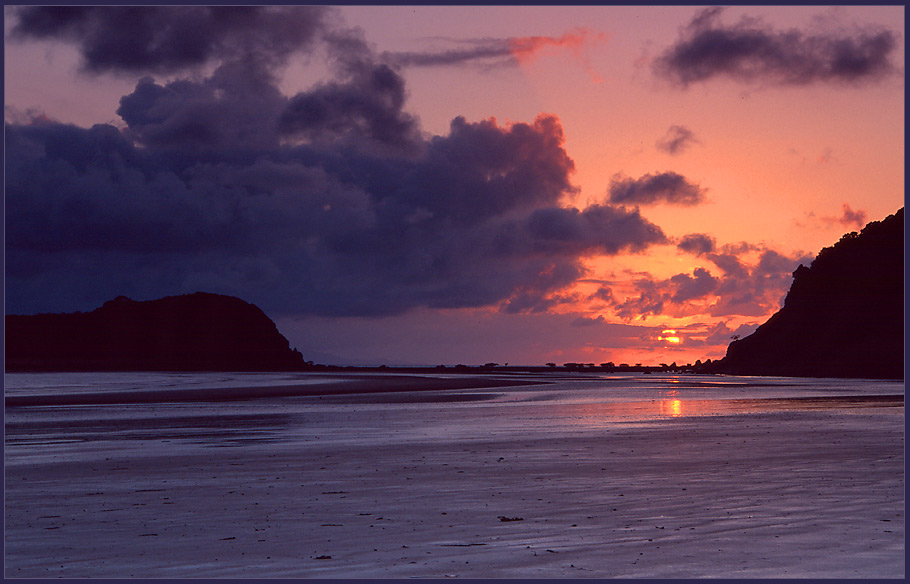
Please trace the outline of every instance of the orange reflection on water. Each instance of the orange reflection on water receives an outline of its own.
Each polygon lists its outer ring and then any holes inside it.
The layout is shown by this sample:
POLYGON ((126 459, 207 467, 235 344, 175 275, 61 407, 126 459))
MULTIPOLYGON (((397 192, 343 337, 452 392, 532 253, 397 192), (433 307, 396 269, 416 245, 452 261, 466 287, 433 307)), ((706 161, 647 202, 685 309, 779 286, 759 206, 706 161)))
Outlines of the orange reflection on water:
POLYGON ((627 422, 723 415, 784 411, 844 408, 891 408, 902 415, 904 400, 902 395, 867 396, 803 397, 736 399, 679 399, 676 391, 661 392, 658 399, 615 402, 568 404, 560 406, 563 415, 568 415, 577 423, 587 426, 601 426, 614 422, 627 422))
POLYGON ((682 401, 679 399, 674 399, 670 400, 659 400, 659 408, 661 416, 678 417, 683 416, 682 407, 682 401))
POLYGON ((618 402, 609 402, 578 404, 568 404, 563 406, 577 422, 586 425, 599 426, 609 422, 674 418, 703 415, 710 412, 710 405, 701 400, 683 400, 676 397, 665 397, 649 400, 618 402))
MULTIPOLYGON (((670 399, 660 399, 658 402, 659 411, 661 416, 676 417, 681 417, 683 414, 682 400, 680 400, 678 396, 680 395, 678 390, 670 390, 660 392, 660 396, 665 396, 670 399)), ((679 383, 679 379, 668 379, 672 383, 679 383)))

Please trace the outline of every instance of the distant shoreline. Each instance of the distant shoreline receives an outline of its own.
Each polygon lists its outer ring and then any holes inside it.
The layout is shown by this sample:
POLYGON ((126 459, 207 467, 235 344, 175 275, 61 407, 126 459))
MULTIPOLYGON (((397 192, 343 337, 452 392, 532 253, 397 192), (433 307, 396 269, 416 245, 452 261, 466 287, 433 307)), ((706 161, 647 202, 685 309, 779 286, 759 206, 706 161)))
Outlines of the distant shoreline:
POLYGON ((454 374, 477 375, 495 375, 548 374, 558 373, 565 374, 594 373, 621 374, 635 373, 644 374, 662 373, 667 374, 689 374, 727 376, 774 377, 795 377, 892 381, 903 381, 903 378, 882 377, 874 375, 844 377, 835 375, 787 375, 765 374, 742 374, 716 370, 710 363, 703 364, 672 366, 656 365, 620 365, 616 366, 573 363, 556 366, 461 365, 413 366, 384 366, 324 365, 318 364, 297 368, 253 369, 136 369, 114 368, 107 369, 85 368, 7 368, 4 373, 213 373, 337 373, 357 375, 369 374, 448 375, 454 374))

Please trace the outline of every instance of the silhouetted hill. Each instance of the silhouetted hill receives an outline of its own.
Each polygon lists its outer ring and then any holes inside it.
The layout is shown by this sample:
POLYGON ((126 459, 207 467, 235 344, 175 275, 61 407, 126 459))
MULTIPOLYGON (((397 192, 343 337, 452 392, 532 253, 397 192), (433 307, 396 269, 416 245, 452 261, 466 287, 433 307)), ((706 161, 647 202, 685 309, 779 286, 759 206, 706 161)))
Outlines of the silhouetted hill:
POLYGON ((304 365, 301 353, 291 349, 272 321, 256 306, 234 297, 205 293, 197 293, 140 302, 121 296, 88 313, 44 314, 30 316, 6 315, 5 355, 7 371, 94 371, 101 370, 200 371, 205 370, 252 371, 299 369, 304 365))
POLYGON ((715 371, 734 374, 899 379, 904 378, 904 208, 881 221, 871 222, 859 233, 845 234, 836 245, 822 249, 809 268, 800 265, 782 308, 751 335, 730 344, 724 359, 716 363, 715 371))

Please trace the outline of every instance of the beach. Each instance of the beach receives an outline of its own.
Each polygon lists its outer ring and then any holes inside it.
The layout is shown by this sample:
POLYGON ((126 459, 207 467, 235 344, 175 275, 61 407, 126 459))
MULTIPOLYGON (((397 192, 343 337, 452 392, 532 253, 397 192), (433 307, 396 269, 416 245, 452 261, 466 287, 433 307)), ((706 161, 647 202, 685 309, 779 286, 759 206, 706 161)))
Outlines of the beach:
POLYGON ((611 578, 615 577, 822 578, 904 578, 904 416, 902 383, 855 380, 806 380, 667 375, 403 376, 300 376, 244 387, 242 381, 160 390, 137 385, 90 390, 38 390, 8 392, 6 412, 5 577, 203 578, 611 578))

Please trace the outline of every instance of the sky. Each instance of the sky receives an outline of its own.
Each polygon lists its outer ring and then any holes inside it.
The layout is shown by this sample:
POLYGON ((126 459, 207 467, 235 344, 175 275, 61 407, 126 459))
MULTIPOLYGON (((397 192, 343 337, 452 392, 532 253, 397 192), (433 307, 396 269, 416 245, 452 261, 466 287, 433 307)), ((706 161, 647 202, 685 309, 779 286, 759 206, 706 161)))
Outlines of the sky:
POLYGON ((733 336, 747 336, 781 307, 795 269, 847 233, 899 210, 904 201, 904 7, 484 6, 6 7, 5 15, 5 313, 86 312, 121 294, 139 301, 200 291, 234 295, 260 306, 308 361, 344 365, 684 363, 721 358, 733 336))

